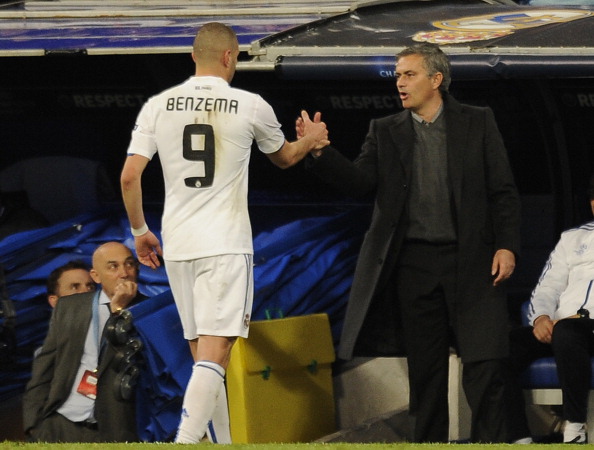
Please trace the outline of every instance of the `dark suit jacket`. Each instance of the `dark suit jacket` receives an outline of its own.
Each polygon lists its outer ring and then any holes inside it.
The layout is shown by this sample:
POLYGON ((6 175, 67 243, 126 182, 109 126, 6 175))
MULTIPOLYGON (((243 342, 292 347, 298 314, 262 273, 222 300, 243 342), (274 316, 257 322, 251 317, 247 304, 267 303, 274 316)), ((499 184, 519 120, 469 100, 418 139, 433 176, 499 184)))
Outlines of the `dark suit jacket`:
MULTIPOLYGON (((94 291, 60 298, 52 314, 48 333, 40 352, 33 362, 32 377, 27 385, 23 400, 24 428, 26 432, 34 428, 63 405, 70 393, 75 380, 82 356, 88 328, 91 323, 94 291)), ((95 416, 97 420, 100 439, 107 442, 138 441, 136 426, 135 402, 118 399, 114 392, 117 372, 111 366, 118 349, 108 342, 103 350, 98 370, 97 398, 95 404, 95 416)), ((145 298, 140 295, 133 303, 145 298)))
MULTIPOLYGON (((502 287, 493 288, 490 274, 493 255, 497 249, 508 249, 519 255, 520 201, 503 142, 490 109, 464 105, 445 94, 444 113, 446 118, 449 187, 454 205, 454 219, 458 236, 458 306, 453 320, 458 334, 459 352, 464 362, 504 357, 508 352, 506 299, 502 287)), ((361 152, 353 163, 332 148, 327 148, 319 158, 308 161, 308 168, 347 195, 361 197, 375 191, 374 208, 370 226, 365 236, 357 263, 341 337, 338 357, 350 360, 362 330, 372 330, 377 337, 395 335, 391 314, 382 308, 395 300, 389 291, 389 275, 393 270, 407 229, 408 186, 410 182, 414 133, 411 112, 403 112, 372 121, 361 152)), ((378 349, 383 344, 375 337, 378 349)))

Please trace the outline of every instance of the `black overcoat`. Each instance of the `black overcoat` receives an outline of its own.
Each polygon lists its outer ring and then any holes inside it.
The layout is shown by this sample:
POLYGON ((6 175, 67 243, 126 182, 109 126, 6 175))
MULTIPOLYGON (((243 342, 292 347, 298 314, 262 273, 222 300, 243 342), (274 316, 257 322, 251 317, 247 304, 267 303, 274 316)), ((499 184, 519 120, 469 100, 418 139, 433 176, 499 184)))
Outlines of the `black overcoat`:
MULTIPOLYGON (((458 239, 457 298, 451 321, 458 338, 458 349, 463 361, 468 362, 504 357, 508 353, 507 332, 507 305, 503 286, 492 287, 491 267, 496 249, 509 249, 518 256, 520 252, 520 200, 505 148, 491 109, 461 104, 448 95, 444 95, 444 112, 446 121, 448 174, 450 195, 453 200, 454 218, 458 239)), ((393 325, 391 311, 383 310, 391 274, 405 235, 407 224, 408 187, 410 183, 414 134, 411 112, 406 110, 399 113, 371 121, 360 155, 352 162, 329 146, 319 158, 309 160, 306 167, 337 189, 350 196, 361 197, 375 191, 371 223, 363 241, 356 267, 340 341, 338 356, 342 359, 351 359, 363 326, 377 336, 394 334, 394 330, 385 328, 393 325)), ((377 347, 381 348, 383 343, 376 338, 377 347)))

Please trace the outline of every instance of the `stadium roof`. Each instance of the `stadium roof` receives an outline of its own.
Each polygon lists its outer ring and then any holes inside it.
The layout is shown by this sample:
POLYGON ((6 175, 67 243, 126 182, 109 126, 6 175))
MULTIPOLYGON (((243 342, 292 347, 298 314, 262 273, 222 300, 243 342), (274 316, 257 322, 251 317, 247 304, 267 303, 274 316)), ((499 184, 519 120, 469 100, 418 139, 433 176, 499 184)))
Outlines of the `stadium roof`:
POLYGON ((207 22, 218 21, 232 26, 237 32, 241 50, 246 50, 253 41, 284 30, 338 13, 348 11, 356 2, 341 0, 308 0, 279 2, 259 0, 236 1, 232 0, 56 0, 52 1, 35 1, 5 2, 0 7, 0 56, 41 56, 58 53, 113 54, 148 53, 184 53, 190 51, 193 38, 199 26, 207 22))
POLYGON ((9 5, 0 7, 0 56, 36 56, 73 53, 94 54, 169 53, 189 52, 196 29, 203 23, 215 20, 229 24, 236 30, 243 54, 237 70, 274 71, 282 78, 313 79, 379 79, 393 76, 395 54, 408 45, 424 41, 439 43, 450 56, 455 76, 461 78, 568 77, 594 77, 594 6, 541 6, 519 5, 509 0, 385 1, 306 0, 282 2, 222 0, 215 2, 208 0, 56 0, 46 1, 17 2, 19 7, 9 5))
POLYGON ((394 56, 403 48, 417 42, 436 42, 449 54, 457 77, 473 78, 522 77, 594 77, 594 6, 538 7, 465 0, 440 1, 376 2, 360 6, 353 10, 272 35, 253 43, 249 51, 254 57, 248 64, 254 70, 275 70, 281 77, 323 79, 383 78, 393 76, 394 56))

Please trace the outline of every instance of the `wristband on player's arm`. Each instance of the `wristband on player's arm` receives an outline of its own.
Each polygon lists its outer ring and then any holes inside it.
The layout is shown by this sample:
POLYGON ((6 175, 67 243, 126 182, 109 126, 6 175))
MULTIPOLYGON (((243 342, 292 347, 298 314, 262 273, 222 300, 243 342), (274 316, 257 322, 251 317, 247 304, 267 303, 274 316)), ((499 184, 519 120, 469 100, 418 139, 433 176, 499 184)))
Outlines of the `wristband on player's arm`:
POLYGON ((136 237, 141 236, 145 234, 149 231, 149 229, 146 223, 141 227, 139 228, 131 228, 131 234, 136 237))

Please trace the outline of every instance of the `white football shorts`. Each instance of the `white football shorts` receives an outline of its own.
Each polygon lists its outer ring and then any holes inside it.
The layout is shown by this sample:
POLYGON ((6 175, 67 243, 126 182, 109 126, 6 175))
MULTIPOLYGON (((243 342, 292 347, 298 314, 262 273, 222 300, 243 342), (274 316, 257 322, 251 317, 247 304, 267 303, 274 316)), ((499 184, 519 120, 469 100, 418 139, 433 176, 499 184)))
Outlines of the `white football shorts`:
POLYGON ((227 254, 187 261, 165 261, 166 271, 181 321, 185 339, 192 340, 202 335, 232 337, 248 337, 253 299, 253 256, 248 254, 227 254))

